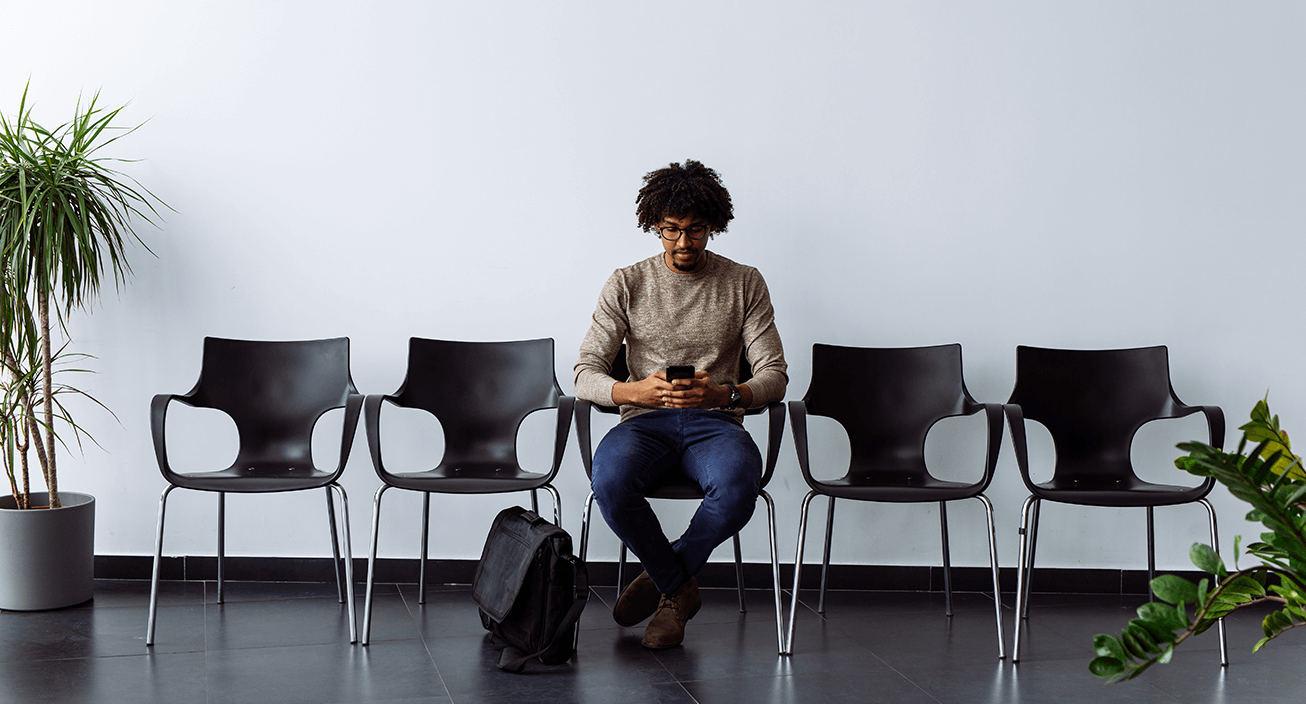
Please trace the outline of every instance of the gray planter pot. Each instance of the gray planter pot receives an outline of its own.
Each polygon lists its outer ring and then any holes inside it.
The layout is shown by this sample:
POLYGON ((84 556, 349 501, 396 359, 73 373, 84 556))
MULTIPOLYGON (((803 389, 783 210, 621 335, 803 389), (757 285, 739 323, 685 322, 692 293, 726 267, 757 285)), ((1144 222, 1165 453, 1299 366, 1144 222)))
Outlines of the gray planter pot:
MULTIPOLYGON (((26 611, 53 609, 85 602, 93 597, 94 551, 94 496, 66 491, 60 493, 62 508, 17 510, 15 499, 9 495, 0 497, 0 609, 26 611)), ((34 492, 31 496, 33 505, 48 504, 48 494, 34 492)))

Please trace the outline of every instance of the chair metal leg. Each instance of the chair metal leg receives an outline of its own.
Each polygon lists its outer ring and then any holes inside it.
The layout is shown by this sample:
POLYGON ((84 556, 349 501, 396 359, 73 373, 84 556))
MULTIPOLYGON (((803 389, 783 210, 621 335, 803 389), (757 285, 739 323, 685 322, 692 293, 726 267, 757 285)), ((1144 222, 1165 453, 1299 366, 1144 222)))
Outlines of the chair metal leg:
MULTIPOLYGON (((588 495, 585 502, 583 511, 578 558, 583 565, 586 560, 588 546, 591 510, 594 502, 594 494, 591 490, 588 495)), ((578 648, 579 642, 580 629, 576 627, 573 645, 574 649, 578 648)))
MULTIPOLYGON (((1210 526, 1211 542, 1213 548, 1216 552, 1217 556, 1219 555, 1216 514, 1214 509, 1207 499, 1204 498, 1197 501, 1205 507, 1208 513, 1210 526)), ((1221 663, 1222 667, 1228 667, 1227 645, 1224 618, 1222 616, 1218 621, 1218 627, 1220 642, 1220 649, 1221 663)))
POLYGON ((835 497, 830 496, 828 509, 826 530, 823 553, 820 588, 817 613, 825 614, 825 602, 832 541, 832 534, 834 519, 835 497))
POLYGON ((1032 580, 1032 572, 1035 562, 1038 535, 1041 516, 1041 499, 1037 499, 1033 505, 1031 526, 1029 532, 1029 547, 1028 564, 1025 577, 1024 594, 1024 608, 1020 618, 1028 618, 1028 614, 1032 580))
POLYGON ((948 526, 947 521, 946 502, 939 501, 942 542, 942 553, 944 577, 945 601, 945 615, 949 617, 953 616, 952 599, 952 589, 948 526))
POLYGON ((1022 507, 1021 518, 1021 524, 1019 529, 1020 541, 1020 552, 1018 560, 1018 566, 1016 592, 1016 607, 1015 632, 1013 638, 1013 647, 1012 662, 1018 662, 1020 657, 1021 627, 1021 620, 1028 617, 1025 610, 1027 594, 1025 590, 1025 584, 1027 580, 1027 572, 1030 566, 1029 561, 1032 557, 1030 547, 1031 540, 1030 523, 1032 517, 1032 508, 1038 501, 1037 497, 1031 495, 1025 501, 1022 507))
POLYGON ((765 502, 768 514, 768 535, 772 572, 774 603, 776 620, 778 652, 781 656, 789 653, 784 638, 783 611, 781 592, 777 545, 777 537, 774 502, 766 491, 762 490, 759 495, 765 502))
POLYGON ((589 537, 591 511, 595 498, 592 490, 587 496, 584 507, 583 512, 579 552, 579 558, 583 563, 586 559, 589 537))
POLYGON ((1154 507, 1147 505, 1146 510, 1147 537, 1148 579, 1149 598, 1156 599, 1151 587, 1151 582, 1156 578, 1155 555, 1154 507))
POLYGON ((177 487, 169 484, 163 491, 160 497, 157 526, 156 542, 151 581, 151 590, 147 623, 146 646, 153 646, 155 641, 155 634, 160 567, 162 553, 165 517, 167 499, 170 492, 177 487))
MULTIPOLYGON (((374 592, 375 568, 378 541, 381 498, 389 486, 384 484, 375 492, 372 516, 372 523, 369 541, 368 568, 366 577, 363 622, 361 644, 365 646, 369 645, 371 616, 374 592)), ((423 543, 426 538, 423 534, 423 543)))
POLYGON ((218 492, 217 511, 217 603, 224 603, 224 569, 225 547, 225 492, 218 492))
POLYGON ((622 542, 619 552, 619 557, 617 571, 617 594, 620 595, 625 587, 624 578, 624 574, 627 557, 627 546, 622 542))
POLYGON ((562 511, 560 494, 554 486, 545 484, 543 488, 551 494, 554 502, 554 524, 559 527, 562 527, 562 511))
POLYGON ((999 565, 996 547, 996 535, 993 506, 986 496, 979 494, 975 498, 983 503, 985 508, 988 531, 990 559, 994 592, 995 610, 995 618, 1000 660, 1005 658, 1005 640, 1003 631, 1002 606, 1001 590, 999 580, 999 565))
POLYGON ((742 564, 742 556, 739 536, 737 533, 733 538, 736 577, 737 581, 737 589, 739 604, 739 611, 744 614, 746 610, 743 569, 742 564))
POLYGON ((539 511, 537 490, 533 489, 530 491, 531 501, 531 510, 538 515, 539 511))
POLYGON ((375 569, 379 531, 379 527, 382 495, 391 487, 383 483, 375 493, 372 514, 372 523, 369 547, 368 568, 366 582, 361 645, 368 646, 370 638, 370 630, 374 591, 375 569))
MULTIPOLYGON (((426 569, 428 560, 429 536, 429 518, 430 492, 423 492, 423 500, 419 557, 418 603, 425 604, 426 596, 426 569)), ((377 497, 378 507, 380 494, 378 493, 377 497)))
POLYGON ((358 642, 358 627, 356 613, 354 593, 353 564, 347 496, 344 488, 333 482, 329 487, 339 494, 341 505, 341 530, 343 541, 343 554, 345 566, 346 602, 351 644, 358 642))
MULTIPOLYGON (((813 498, 818 495, 816 491, 809 491, 802 503, 794 566, 794 579, 791 597, 791 606, 787 634, 783 641, 786 654, 792 654, 793 647, 797 606, 799 602, 799 591, 809 507, 813 498)), ((833 503, 833 496, 830 501, 833 503)))
POLYGON ((344 590, 341 557, 339 548, 338 533, 333 500, 331 491, 328 487, 325 492, 333 560, 333 570, 336 580, 339 602, 344 603, 344 590))

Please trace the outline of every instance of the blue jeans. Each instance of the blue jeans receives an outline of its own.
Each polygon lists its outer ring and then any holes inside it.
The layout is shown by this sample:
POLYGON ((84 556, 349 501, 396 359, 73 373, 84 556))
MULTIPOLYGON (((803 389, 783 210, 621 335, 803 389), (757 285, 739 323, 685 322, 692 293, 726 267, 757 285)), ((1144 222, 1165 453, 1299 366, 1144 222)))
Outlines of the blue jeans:
POLYGON ((698 573, 715 547, 739 532, 753 514, 760 487, 762 461, 758 448, 747 431, 736 420, 720 412, 695 409, 661 409, 621 422, 602 439, 593 459, 592 487, 602 515, 615 534, 640 560, 646 572, 662 593, 670 593, 698 573), (669 542, 645 496, 660 485, 687 477, 702 487, 705 497, 686 530, 673 547, 669 542))

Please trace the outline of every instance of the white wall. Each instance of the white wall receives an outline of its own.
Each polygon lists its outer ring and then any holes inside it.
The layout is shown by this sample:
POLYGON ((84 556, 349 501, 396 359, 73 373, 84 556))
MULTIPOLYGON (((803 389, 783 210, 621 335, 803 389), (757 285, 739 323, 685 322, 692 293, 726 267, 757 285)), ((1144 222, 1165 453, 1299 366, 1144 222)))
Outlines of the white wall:
MULTIPOLYGON (((402 380, 407 336, 484 340, 553 336, 563 389, 601 283, 611 270, 659 251, 657 241, 636 229, 632 201, 645 171, 695 157, 720 171, 736 202, 737 220, 711 247, 767 276, 791 367, 790 398, 801 398, 809 379, 812 342, 883 346, 962 342, 970 391, 981 401, 1003 401, 1011 391, 1016 344, 1094 348, 1169 344, 1175 389, 1186 402, 1223 405, 1233 430, 1267 389, 1288 430, 1306 429, 1299 286, 1306 180, 1306 11, 1299 2, 827 3, 224 2, 15 2, 0 29, 0 108, 11 114, 29 77, 40 120, 59 122, 79 92, 127 107, 125 120, 149 122, 113 152, 146 160, 123 167, 175 208, 158 229, 141 229, 157 257, 136 250, 134 281, 73 324, 77 348, 97 355, 96 375, 80 382, 118 414, 81 413, 102 447, 62 460, 62 487, 98 496, 98 553, 149 554, 161 480, 152 454, 146 411, 153 393, 186 391, 197 377, 202 336, 284 339, 350 335, 354 378, 363 392, 392 392, 402 380)), ((1145 563, 1142 512, 1047 506, 1040 565, 1139 568, 1145 563)), ((835 561, 881 564, 938 564, 936 513, 930 507, 843 506, 835 561)), ((229 500, 230 555, 328 555, 320 494, 229 500)), ((472 559, 502 498, 436 499, 434 556, 472 559)), ((173 449, 184 467, 214 467, 234 456, 234 432, 207 414, 176 409, 173 449)), ((212 554, 212 497, 178 492, 166 552, 212 554)), ((1014 564, 1019 506, 1026 495, 1007 448, 992 489, 1003 564, 1014 564)), ((1184 568, 1188 544, 1205 536, 1205 512, 1193 507, 1157 511, 1161 565, 1184 568)), ((360 429, 344 484, 353 498, 354 554, 364 555, 374 478, 360 429)), ((791 556, 803 485, 788 436, 772 491, 780 508, 781 554, 791 556)), ((1145 433, 1134 455, 1146 477, 1172 477, 1173 443, 1203 432, 1199 420, 1145 433)), ((978 472, 975 426, 952 422, 930 441, 932 457, 960 463, 943 474, 978 472)), ((381 554, 415 555, 416 497, 391 494, 381 554)), ((978 503, 952 510, 955 564, 987 561, 978 503)), ((577 531, 586 484, 573 441, 560 477, 569 528, 577 531)), ((1217 488, 1226 551, 1235 533, 1256 534, 1239 503, 1217 488)), ((747 560, 766 559, 761 523, 745 531, 747 560)), ((401 454, 415 468, 440 450, 411 443, 401 454)), ((599 529, 592 556, 610 560, 617 542, 599 529)), ((829 475, 844 451, 826 427, 833 448, 817 457, 829 475)), ((546 418, 523 432, 532 448, 545 446, 546 418)), ((682 524, 689 507, 665 506, 666 524, 682 524)), ((1044 439, 1034 452, 1046 475, 1051 451, 1044 439)))

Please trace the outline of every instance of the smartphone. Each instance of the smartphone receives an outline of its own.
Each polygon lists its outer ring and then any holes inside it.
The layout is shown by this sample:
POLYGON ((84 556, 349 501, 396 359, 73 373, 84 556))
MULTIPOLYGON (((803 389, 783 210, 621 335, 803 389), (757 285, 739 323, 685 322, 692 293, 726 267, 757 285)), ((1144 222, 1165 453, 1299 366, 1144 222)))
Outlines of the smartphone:
POLYGON ((691 365, 671 365, 666 368, 666 377, 667 381, 679 379, 693 379, 695 375, 695 367, 691 365))

